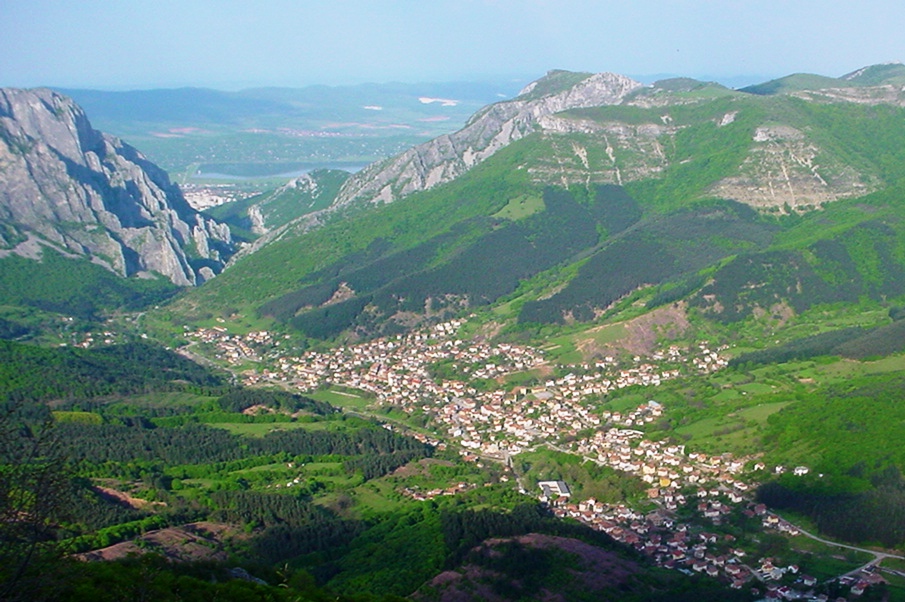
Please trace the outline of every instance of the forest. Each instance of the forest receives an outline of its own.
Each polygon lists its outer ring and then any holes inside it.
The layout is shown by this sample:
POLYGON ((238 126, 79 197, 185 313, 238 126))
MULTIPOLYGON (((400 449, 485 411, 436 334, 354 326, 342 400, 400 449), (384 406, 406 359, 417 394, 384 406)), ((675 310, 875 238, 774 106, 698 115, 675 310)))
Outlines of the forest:
MULTIPOLYGON (((680 212, 667 218, 654 216, 641 222, 623 235, 610 239, 583 263, 576 274, 562 290, 546 299, 525 302, 518 319, 520 323, 563 324, 568 316, 583 322, 591 321, 596 314, 624 296, 642 286, 659 284, 667 281, 696 282, 690 275, 722 258, 750 247, 768 244, 776 227, 761 219, 749 208, 732 202, 715 202, 680 212)), ((678 287, 683 293, 688 287, 678 287)))
MULTIPOLYGON (((351 270, 342 263, 314 274, 310 278, 329 278, 269 302, 261 308, 263 314, 289 321, 309 337, 332 338, 347 328, 357 327, 365 333, 380 332, 379 322, 401 311, 437 311, 452 299, 467 306, 486 305, 515 290, 521 281, 572 258, 597 244, 600 236, 617 235, 639 220, 642 212, 637 204, 620 186, 600 185, 592 195, 550 188, 543 193, 544 211, 513 221, 479 217, 456 224, 448 231, 418 246, 377 258, 351 270), (341 282, 355 293, 354 297, 320 308, 338 291, 341 282), (363 312, 372 305, 376 313, 363 312)), ((351 265, 356 266, 363 258, 353 254, 351 265)))
POLYGON ((843 237, 818 241, 801 251, 777 250, 741 255, 715 272, 712 279, 692 300, 693 305, 703 308, 715 319, 725 323, 736 323, 749 316, 757 308, 768 310, 779 304, 786 303, 799 314, 819 304, 854 303, 863 297, 878 301, 902 296, 905 292, 905 261, 898 231, 888 223, 869 221, 850 227, 843 237))

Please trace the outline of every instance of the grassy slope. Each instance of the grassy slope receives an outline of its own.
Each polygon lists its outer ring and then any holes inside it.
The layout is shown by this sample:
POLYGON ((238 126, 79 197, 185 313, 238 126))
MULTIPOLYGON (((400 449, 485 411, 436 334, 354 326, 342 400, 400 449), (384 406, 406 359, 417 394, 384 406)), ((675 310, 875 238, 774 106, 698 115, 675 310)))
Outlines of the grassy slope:
MULTIPOLYGON (((746 95, 722 89, 715 99, 707 86, 682 94, 698 95, 696 102, 663 108, 607 107, 569 112, 575 117, 603 122, 660 123, 665 112, 680 129, 662 143, 670 166, 658 178, 631 183, 626 188, 650 216, 667 215, 706 199, 708 189, 719 180, 735 172, 750 150, 754 128, 764 123, 790 124, 805 131, 827 153, 862 172, 877 174, 890 186, 905 176, 905 152, 896 141, 905 138, 905 120, 901 108, 818 105, 787 97, 746 95), (716 123, 728 113, 735 113, 735 120, 721 128, 716 123)), ((196 320, 219 312, 251 315, 267 301, 305 285, 309 275, 339 261, 362 261, 371 245, 380 242, 379 256, 415 247, 477 216, 520 217, 510 212, 516 199, 540 196, 522 166, 536 164, 557 150, 550 136, 530 136, 504 150, 457 181, 428 192, 417 194, 391 205, 354 213, 303 236, 289 235, 245 259, 213 281, 191 293, 171 309, 183 319, 196 320)), ((897 188, 859 201, 838 202, 825 211, 798 218, 784 218, 771 249, 804 253, 812 243, 833 236, 845 236, 854 226, 875 219, 889 223, 899 211, 897 188)), ((556 267, 536 281, 524 283, 518 294, 501 300, 515 310, 525 301, 557 289, 580 272, 577 265, 556 267)), ((434 260, 434 266, 466 248, 475 238, 461 235, 434 260)), ((856 262, 858 270, 868 270, 871 259, 864 256, 856 262)), ((744 245, 746 254, 765 247, 744 245)), ((727 250, 740 241, 726 240, 727 250)))
POLYGON ((244 260, 174 306, 175 311, 198 315, 191 308, 221 309, 225 307, 241 307, 248 311, 274 297, 294 289, 310 273, 323 268, 347 255, 360 253, 377 240, 391 241, 392 249, 402 250, 416 246, 423 241, 448 231, 456 224, 476 216, 490 215, 503 208, 511 199, 524 194, 528 187, 526 174, 513 168, 522 162, 521 148, 514 146, 500 152, 495 161, 483 164, 450 185, 438 190, 414 195, 385 207, 352 215, 298 238, 288 237, 275 242, 244 260))
POLYGON ((742 89, 743 92, 760 95, 775 95, 806 90, 815 90, 825 88, 853 87, 854 83, 844 80, 820 75, 800 73, 787 76, 760 84, 747 87, 742 89))

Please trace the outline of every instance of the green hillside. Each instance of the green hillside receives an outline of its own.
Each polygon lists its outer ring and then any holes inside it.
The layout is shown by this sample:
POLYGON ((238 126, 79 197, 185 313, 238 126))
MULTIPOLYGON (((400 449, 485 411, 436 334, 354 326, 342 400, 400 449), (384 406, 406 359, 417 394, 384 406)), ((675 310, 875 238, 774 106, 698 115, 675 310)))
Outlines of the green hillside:
POLYGON ((207 214, 242 230, 250 231, 256 225, 248 213, 253 209, 259 213, 263 228, 270 230, 278 228, 302 216, 328 207, 349 175, 346 171, 331 169, 320 169, 309 172, 308 177, 294 179, 276 189, 209 209, 207 214))
POLYGON ((156 279, 122 278, 99 266, 84 260, 69 258, 49 249, 44 249, 40 262, 13 255, 0 258, 0 305, 29 307, 95 321, 104 313, 117 309, 137 310, 164 301, 176 294, 177 288, 163 278, 156 279))
POLYGON ((845 79, 833 78, 819 75, 802 73, 792 75, 747 87, 741 89, 742 92, 759 95, 775 95, 801 91, 829 88, 849 87, 856 84, 845 79))
POLYGON ((652 127, 668 119, 671 129, 659 141, 664 168, 657 169, 643 150, 629 144, 608 150, 609 138, 587 134, 537 133, 519 140, 449 184, 371 210, 348 208, 319 229, 295 235, 292 230, 168 308, 183 321, 236 313, 273 320, 316 339, 333 338, 346 331, 369 337, 411 324, 412 316, 433 317, 505 301, 504 319, 522 324, 585 322, 642 285, 673 288, 702 270, 714 271, 714 280, 691 302, 703 310, 707 304, 724 308, 710 316, 722 321, 737 320, 780 302, 800 312, 816 304, 900 296, 901 234, 898 183, 903 181, 905 112, 897 107, 812 103, 789 97, 746 95, 680 80, 664 87, 665 93, 684 95, 684 101, 657 108, 629 105, 571 110, 560 117, 603 126, 652 127), (795 128, 819 149, 820 177, 830 183, 852 181, 852 172, 876 186, 893 187, 860 200, 838 200, 813 213, 786 215, 781 206, 754 212, 741 204, 712 200, 713 190, 732 178, 754 178, 762 151, 754 139, 759 128, 795 128), (624 169, 650 170, 652 175, 617 186, 593 183, 594 178, 612 177, 610 152, 624 169), (569 148, 582 147, 587 179, 583 185, 569 180, 568 190, 548 187, 559 169, 568 174, 583 167, 569 148), (738 298, 776 261, 784 265, 784 273, 767 272, 770 286, 738 298), (520 214, 512 209, 518 205, 532 208, 520 214))
POLYGON ((842 79, 861 85, 867 86, 886 85, 890 84, 893 85, 905 83, 905 66, 901 63, 888 63, 869 66, 846 75, 842 79))
MULTIPOLYGON (((526 553, 547 567, 534 578, 546 587, 567 592, 583 590, 627 600, 649 600, 669 590, 672 599, 730 600, 720 584, 658 569, 631 548, 589 527, 556 519, 540 505, 506 485, 508 468, 464 462, 455 452, 443 452, 398 429, 343 412, 323 401, 272 389, 241 389, 226 385, 221 377, 175 354, 147 344, 79 351, 6 344, 3 349, 0 399, 4 412, 0 421, 3 512, 18 512, 18 520, 3 522, 0 579, 5 599, 118 599, 132 595, 162 599, 285 600, 391 600, 428 587, 433 577, 464 562, 479 562, 472 550, 487 539, 545 535, 563 547, 526 553), (602 582, 568 572, 567 566, 591 564, 600 556, 621 570, 602 582), (429 500, 414 499, 412 492, 445 491, 429 500), (582 555, 565 551, 580 545, 582 555)), ((522 547, 497 553, 498 567, 526 562, 522 547)), ((503 573, 496 587, 522 590, 517 574, 503 573)), ((611 473, 614 488, 622 480, 611 473)))

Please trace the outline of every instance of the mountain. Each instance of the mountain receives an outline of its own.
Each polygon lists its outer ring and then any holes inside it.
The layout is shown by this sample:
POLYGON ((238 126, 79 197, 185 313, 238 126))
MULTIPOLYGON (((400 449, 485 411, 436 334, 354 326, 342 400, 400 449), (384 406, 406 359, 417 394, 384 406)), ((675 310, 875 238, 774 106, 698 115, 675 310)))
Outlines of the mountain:
MULTIPOLYGON (((331 206, 308 215, 291 227, 303 230, 318 226, 331 217, 359 206, 388 203, 416 192, 428 190, 457 178, 510 144, 526 136, 540 127, 542 120, 567 109, 619 103, 630 91, 643 85, 624 76, 609 73, 595 74, 553 71, 524 88, 515 99, 492 104, 476 112, 461 130, 416 146, 390 159, 376 163, 352 175, 343 185, 331 206)), ((271 240, 285 236, 285 231, 281 230, 258 242, 259 248, 271 240)))
POLYGON ((299 217, 329 207, 335 198, 340 188, 350 174, 341 170, 319 169, 295 178, 273 190, 238 201, 224 204, 207 210, 206 214, 230 224, 257 234, 262 234, 285 225, 299 217))
POLYGON ((141 153, 121 140, 93 129, 83 110, 70 99, 47 89, 26 90, 0 89, 0 171, 3 175, 0 190, 0 257, 20 256, 38 260, 47 249, 71 257, 82 257, 121 276, 152 277, 159 274, 179 286, 197 285, 219 273, 234 250, 228 227, 193 210, 165 172, 146 159, 141 153))
POLYGON ((628 94, 643 85, 626 77, 610 73, 594 74, 578 74, 554 71, 524 88, 515 99, 494 104, 477 112, 461 130, 415 147, 384 163, 377 164, 356 174, 344 185, 337 198, 336 205, 340 206, 357 200, 372 203, 388 203, 413 192, 426 190, 454 179, 506 146, 532 132, 544 118, 565 110, 583 107, 617 104, 628 94))
POLYGON ((719 321, 742 320, 777 305, 801 312, 817 303, 867 296, 877 301, 897 293, 896 282, 903 263, 898 253, 881 251, 902 236, 898 192, 905 179, 905 117, 900 90, 890 85, 804 89, 784 94, 752 94, 686 78, 667 79, 646 87, 622 76, 551 72, 514 98, 479 110, 462 130, 417 147, 349 177, 331 207, 299 218, 257 240, 255 252, 240 259, 223 276, 176 305, 182 317, 203 316, 220 307, 274 319, 317 339, 394 332, 424 320, 482 307, 495 308, 491 318, 518 330, 542 324, 591 324, 632 293, 644 294, 654 308, 662 299, 687 300, 719 321), (786 268, 782 279, 765 270, 779 262, 786 268))

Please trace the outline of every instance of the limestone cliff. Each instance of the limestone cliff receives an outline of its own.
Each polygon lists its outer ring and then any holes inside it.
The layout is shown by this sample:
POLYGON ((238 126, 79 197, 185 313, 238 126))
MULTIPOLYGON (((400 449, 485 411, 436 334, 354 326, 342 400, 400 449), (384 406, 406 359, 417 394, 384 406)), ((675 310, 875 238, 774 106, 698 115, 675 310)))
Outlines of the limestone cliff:
POLYGON ((227 227, 193 210, 165 172, 123 141, 93 129, 83 110, 70 99, 48 89, 22 90, 0 88, 0 257, 13 253, 38 259, 45 245, 71 256, 82 256, 123 276, 161 274, 179 286, 198 284, 218 273, 235 250, 227 227))
POLYGON ((425 190, 454 179, 508 145, 534 131, 543 119, 568 109, 617 104, 642 84, 627 77, 611 73, 589 74, 579 82, 562 87, 548 85, 559 72, 551 72, 548 76, 529 85, 514 99, 494 104, 475 114, 463 129, 417 146, 387 161, 373 165, 349 178, 338 195, 334 206, 341 206, 353 202, 391 202, 414 192, 425 190))

